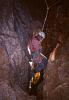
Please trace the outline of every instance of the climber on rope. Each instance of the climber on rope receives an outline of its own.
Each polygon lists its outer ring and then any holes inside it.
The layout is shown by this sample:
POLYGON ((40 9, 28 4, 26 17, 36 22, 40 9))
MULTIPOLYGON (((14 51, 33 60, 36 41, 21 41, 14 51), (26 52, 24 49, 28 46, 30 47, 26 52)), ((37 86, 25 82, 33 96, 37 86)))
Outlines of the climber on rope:
MULTIPOLYGON (((45 33, 41 31, 37 33, 38 34, 33 33, 33 36, 31 40, 29 41, 28 46, 28 50, 29 54, 31 57, 31 61, 29 61, 29 63, 31 67, 32 76, 31 77, 33 78, 35 74, 35 78, 37 75, 37 77, 41 75, 40 74, 39 72, 41 72, 44 68, 47 63, 47 57, 43 55, 42 51, 43 51, 41 43, 42 43, 43 39, 45 39, 45 33), (34 73, 37 72, 36 74, 34 73)), ((30 88, 31 88, 31 87, 30 86, 30 88)))

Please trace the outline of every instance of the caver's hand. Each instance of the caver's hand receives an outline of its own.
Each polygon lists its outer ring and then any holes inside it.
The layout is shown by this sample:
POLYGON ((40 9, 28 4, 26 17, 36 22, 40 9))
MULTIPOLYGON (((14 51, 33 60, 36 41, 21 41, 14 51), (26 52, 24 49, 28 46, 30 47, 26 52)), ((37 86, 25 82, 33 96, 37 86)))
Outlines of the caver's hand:
POLYGON ((52 54, 50 54, 48 62, 52 62, 55 61, 56 57, 56 54, 58 49, 60 45, 58 42, 54 50, 52 50, 54 51, 50 53, 52 54))
POLYGON ((48 62, 53 62, 55 60, 55 56, 54 52, 50 52, 52 53, 50 54, 48 62))

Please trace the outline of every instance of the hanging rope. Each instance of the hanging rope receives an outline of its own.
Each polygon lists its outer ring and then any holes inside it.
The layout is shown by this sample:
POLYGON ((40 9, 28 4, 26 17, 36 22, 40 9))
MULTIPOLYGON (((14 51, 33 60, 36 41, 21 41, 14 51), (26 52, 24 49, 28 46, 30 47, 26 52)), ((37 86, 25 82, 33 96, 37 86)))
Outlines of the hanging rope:
POLYGON ((42 32, 44 29, 47 18, 49 11, 50 7, 51 8, 60 2, 60 0, 59 0, 49 7, 47 1, 48 0, 45 0, 46 5, 47 9, 46 15, 44 21, 42 28, 42 32))
POLYGON ((49 10, 51 8, 60 2, 62 0, 57 0, 56 2, 49 7, 49 10))
POLYGON ((42 28, 42 32, 44 29, 47 18, 49 9, 47 2, 47 0, 45 0, 46 5, 47 9, 47 11, 44 21, 42 28))

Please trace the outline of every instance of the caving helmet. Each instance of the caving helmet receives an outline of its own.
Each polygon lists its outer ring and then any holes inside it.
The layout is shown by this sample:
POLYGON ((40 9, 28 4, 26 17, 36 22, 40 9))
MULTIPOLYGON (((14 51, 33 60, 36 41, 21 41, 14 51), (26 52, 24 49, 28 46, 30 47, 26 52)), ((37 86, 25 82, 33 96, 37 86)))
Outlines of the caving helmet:
POLYGON ((44 39, 45 37, 45 33, 41 31, 41 32, 38 33, 38 35, 44 39))

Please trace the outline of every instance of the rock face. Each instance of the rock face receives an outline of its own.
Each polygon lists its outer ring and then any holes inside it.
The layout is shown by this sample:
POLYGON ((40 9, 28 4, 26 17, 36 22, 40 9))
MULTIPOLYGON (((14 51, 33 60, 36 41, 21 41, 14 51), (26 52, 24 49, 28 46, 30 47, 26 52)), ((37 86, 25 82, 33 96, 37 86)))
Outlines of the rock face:
POLYGON ((69 43, 69 27, 68 29, 69 25, 69 13, 68 2, 67 2, 64 0, 63 1, 61 0, 61 1, 50 9, 48 14, 46 26, 45 24, 45 31, 48 33, 46 38, 43 43, 44 51, 45 55, 47 55, 49 59, 48 62, 45 74, 44 75, 45 79, 43 85, 43 92, 41 87, 41 90, 39 87, 41 86, 37 87, 39 88, 38 91, 37 98, 39 98, 39 100, 43 100, 41 99, 48 100, 69 100, 69 74, 68 76, 69 70, 69 45, 68 47, 69 43), (43 97, 42 99, 42 95, 43 93, 43 97), (59 42, 59 46, 58 44, 59 42))
MULTIPOLYGON (((30 77, 30 68, 28 63, 29 57, 27 50, 27 44, 29 39, 31 38, 33 29, 35 32, 36 28, 41 28, 42 24, 37 21, 36 23, 34 20, 33 21, 28 11, 27 6, 26 8, 22 0, 0 0, 0 100, 34 100, 37 98, 28 96, 28 94, 23 91, 25 91, 27 92, 29 77, 30 77)), ((48 72, 48 76, 45 77, 45 85, 44 83, 40 84, 38 88, 37 99, 43 99, 42 96, 42 94, 44 96, 44 100, 48 99, 49 100, 69 100, 69 74, 69 57, 68 59, 69 51, 69 40, 68 36, 69 32, 68 26, 69 18, 69 13, 68 13, 66 0, 61 1, 56 7, 55 7, 50 10, 48 17, 47 24, 45 29, 48 33, 43 45, 44 47, 44 52, 49 58, 49 60, 47 67, 47 73, 45 73, 45 76, 48 72), (57 49, 55 56, 54 62, 51 62, 51 57, 53 53, 52 54, 54 48, 56 47, 57 41, 59 41, 62 43, 62 47, 61 44, 57 49), (44 89, 42 92, 43 87, 41 86, 44 85, 44 89), (51 56, 49 57, 50 53, 51 53, 51 56)), ((42 23, 46 10, 41 16, 41 12, 43 12, 43 8, 41 8, 42 10, 39 9, 38 12, 40 12, 36 14, 37 9, 34 8, 30 8, 32 13, 34 9, 35 11, 35 13, 35 14, 31 16, 37 15, 35 16, 37 17, 33 19, 37 19, 41 20, 42 17, 42 23)), ((44 5, 46 9, 46 7, 45 3, 42 4, 44 5)), ((32 7, 34 4, 32 1, 32 3, 32 7)), ((41 3, 40 2, 40 6, 39 8, 41 7, 41 3)), ((38 5, 37 3, 37 7, 38 9, 38 5)), ((25 2, 27 0, 23 1, 25 2)))
POLYGON ((1 14, 0 19, 0 44, 1 44, 0 46, 4 48, 6 50, 10 64, 10 75, 12 78, 15 74, 15 79, 13 80, 16 80, 17 84, 18 84, 23 88, 27 87, 25 88, 27 88, 28 80, 28 72, 29 68, 27 55, 24 54, 29 54, 25 52, 27 52, 26 45, 27 47, 27 42, 26 37, 26 35, 28 40, 28 36, 27 32, 29 31, 26 31, 30 29, 29 28, 27 25, 29 24, 30 18, 29 18, 28 22, 27 20, 23 18, 24 21, 27 21, 21 24, 23 25, 21 27, 20 24, 22 22, 19 22, 20 18, 19 20, 18 13, 20 17, 21 16, 24 16, 26 18, 27 15, 25 16, 19 13, 21 13, 20 3, 19 3, 15 1, 14 5, 13 6, 13 2, 12 0, 10 1, 6 0, 2 0, 1 2, 0 0, 0 16, 1 14), (25 28, 26 26, 27 30, 23 28, 25 28), (17 19, 17 23, 16 24, 16 19, 17 19), (16 7, 16 10, 15 8, 13 7, 16 7), (17 16, 15 16, 16 13, 17 16), (18 20, 17 18, 15 17, 18 17, 18 20), (22 87, 21 85, 22 82, 22 87), (19 7, 19 11, 18 9, 19 7), (15 11, 13 10, 15 9, 15 11), (21 29, 22 27, 22 31, 21 29), (18 25, 20 26, 17 26, 18 25))
POLYGON ((44 96, 44 100, 46 100, 45 98, 47 98, 47 100, 64 100, 69 100, 69 46, 68 48, 69 42, 69 37, 68 39, 63 47, 64 48, 61 48, 60 54, 55 60, 51 62, 51 61, 48 62, 47 69, 48 69, 47 72, 48 76, 46 77, 45 75, 46 79, 44 87, 44 90, 46 94, 43 95, 47 97, 45 97, 44 96))
POLYGON ((14 82, 11 76, 14 75, 10 72, 10 64, 7 53, 4 48, 0 48, 0 100, 35 100, 35 98, 33 97, 31 97, 22 90, 19 86, 19 85, 14 84, 14 82), (12 84, 10 84, 10 79, 12 82, 12 84), (12 75, 10 75, 11 73, 12 75))
POLYGON ((20 2, 19 0, 15 0, 13 3, 13 0, 1 0, 0 3, 0 100, 27 100, 36 99, 31 97, 30 97, 23 91, 27 91, 29 78, 30 76, 29 72, 30 68, 28 62, 28 58, 29 60, 28 56, 27 47, 28 40, 30 36, 31 34, 31 30, 30 33, 30 35, 29 34, 30 27, 31 21, 32 20, 29 14, 27 12, 25 8, 26 7, 22 7, 20 2), (28 16, 26 15, 28 14, 28 16))
POLYGON ((47 100, 69 100, 69 45, 68 47, 69 43, 69 29, 67 27, 69 26, 68 22, 69 24, 69 15, 67 11, 69 10, 67 6, 67 3, 64 1, 62 2, 58 5, 55 7, 51 8, 50 13, 49 11, 50 16, 49 14, 49 19, 48 26, 47 26, 49 29, 49 34, 47 38, 48 39, 47 43, 48 43, 47 47, 48 47, 47 49, 49 50, 50 54, 48 62, 47 67, 45 74, 45 82, 43 88, 43 96, 44 98, 42 99, 47 100), (57 15, 56 16, 57 9, 58 11, 57 15), (52 12, 52 17, 51 15, 52 12))

